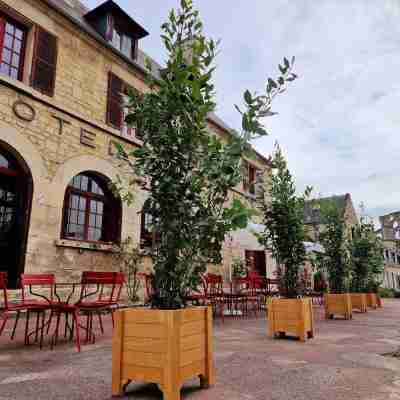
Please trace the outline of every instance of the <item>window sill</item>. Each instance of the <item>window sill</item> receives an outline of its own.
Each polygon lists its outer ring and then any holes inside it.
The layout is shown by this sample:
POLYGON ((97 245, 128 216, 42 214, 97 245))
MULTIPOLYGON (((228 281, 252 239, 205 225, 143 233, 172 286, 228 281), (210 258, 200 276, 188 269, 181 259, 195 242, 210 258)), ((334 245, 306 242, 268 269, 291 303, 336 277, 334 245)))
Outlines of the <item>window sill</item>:
POLYGON ((113 252, 113 245, 111 244, 95 243, 77 241, 65 239, 59 239, 55 241, 55 246, 60 247, 70 248, 74 248, 80 250, 85 250, 105 252, 113 252))

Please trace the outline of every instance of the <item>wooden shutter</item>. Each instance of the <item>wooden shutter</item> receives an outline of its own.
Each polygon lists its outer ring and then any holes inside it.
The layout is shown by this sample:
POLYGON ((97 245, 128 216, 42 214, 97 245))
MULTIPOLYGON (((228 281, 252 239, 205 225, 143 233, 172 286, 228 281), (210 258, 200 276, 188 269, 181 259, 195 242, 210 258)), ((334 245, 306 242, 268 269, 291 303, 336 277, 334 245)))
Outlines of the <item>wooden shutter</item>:
POLYGON ((121 93, 123 93, 123 88, 124 86, 123 81, 111 72, 109 72, 108 94, 107 115, 107 124, 108 124, 120 130, 122 127, 123 119, 122 100, 121 93))
POLYGON ((35 36, 35 44, 32 69, 32 85, 34 88, 47 95, 53 96, 56 76, 57 54, 57 39, 55 36, 39 27, 37 26, 35 36))

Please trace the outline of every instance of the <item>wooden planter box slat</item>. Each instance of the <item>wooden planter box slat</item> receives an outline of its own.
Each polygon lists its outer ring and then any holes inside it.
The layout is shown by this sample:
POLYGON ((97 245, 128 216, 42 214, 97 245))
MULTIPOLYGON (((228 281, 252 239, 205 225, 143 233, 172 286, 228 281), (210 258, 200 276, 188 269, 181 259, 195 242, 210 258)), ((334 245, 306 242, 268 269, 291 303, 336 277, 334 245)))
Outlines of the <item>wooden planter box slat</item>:
POLYGON ((356 309, 363 313, 366 313, 367 311, 367 297, 365 293, 352 293, 350 294, 351 298, 351 301, 353 310, 356 309))
POLYGON ((377 302, 378 308, 382 308, 383 304, 382 305, 382 300, 379 294, 377 294, 377 302))
POLYGON ((336 315, 343 316, 345 320, 352 319, 352 310, 351 297, 349 293, 340 294, 336 294, 326 293, 324 297, 325 309, 325 315, 326 319, 332 319, 336 315))
POLYGON ((374 309, 377 309, 378 305, 377 295, 374 293, 368 293, 366 294, 367 306, 374 309))
POLYGON ((132 309, 120 310, 115 313, 115 326, 113 340, 113 368, 112 391, 113 395, 120 395, 125 385, 134 380, 156 383, 163 392, 165 400, 180 400, 180 390, 184 382, 189 379, 198 376, 202 387, 207 387, 215 382, 213 359, 212 326, 212 309, 207 307, 198 307, 193 309, 177 310, 152 310, 132 309))
POLYGON ((301 298, 303 299, 273 299, 268 302, 268 316, 270 337, 274 337, 278 334, 292 334, 300 338, 301 341, 306 341, 306 337, 311 338, 314 336, 314 324, 312 304, 311 299, 301 298))

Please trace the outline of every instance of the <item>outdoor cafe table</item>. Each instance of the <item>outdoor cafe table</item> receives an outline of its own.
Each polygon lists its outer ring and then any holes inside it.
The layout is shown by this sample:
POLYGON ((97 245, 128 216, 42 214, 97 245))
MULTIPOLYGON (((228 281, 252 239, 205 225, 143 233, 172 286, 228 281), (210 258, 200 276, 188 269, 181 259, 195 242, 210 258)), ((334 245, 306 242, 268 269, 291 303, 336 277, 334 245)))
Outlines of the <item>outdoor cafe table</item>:
MULTIPOLYGON (((37 328, 28 334, 28 337, 35 335, 37 337, 39 330, 46 329, 46 333, 49 333, 54 316, 60 318, 59 313, 62 313, 62 310, 68 306, 72 306, 71 300, 72 301, 77 287, 83 286, 81 282, 63 282, 59 283, 55 283, 54 286, 53 299, 48 295, 41 293, 40 294, 33 291, 31 285, 29 288, 30 295, 41 298, 45 301, 49 303, 50 310, 50 314, 46 322, 44 319, 42 326, 37 328), (66 293, 61 294, 59 289, 63 288, 67 289, 66 293)), ((73 338, 73 327, 69 323, 68 314, 66 313, 65 331, 63 336, 67 337, 67 329, 69 332, 71 341, 73 338)), ((53 347, 57 339, 59 321, 58 321, 51 339, 51 346, 53 347)), ((98 288, 97 291, 91 294, 98 293, 98 288)), ((79 298, 81 295, 79 292, 79 298)), ((83 327, 81 328, 85 329, 87 328, 83 327)))

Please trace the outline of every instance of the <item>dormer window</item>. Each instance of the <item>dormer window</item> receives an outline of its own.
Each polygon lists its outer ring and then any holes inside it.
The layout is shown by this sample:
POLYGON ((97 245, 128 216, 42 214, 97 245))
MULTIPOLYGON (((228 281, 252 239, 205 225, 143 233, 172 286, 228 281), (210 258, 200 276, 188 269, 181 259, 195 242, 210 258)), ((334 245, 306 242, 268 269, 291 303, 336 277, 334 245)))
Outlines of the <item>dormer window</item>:
POLYGON ((148 32, 137 23, 112 0, 107 1, 85 15, 86 19, 99 34, 109 43, 126 57, 133 60, 136 59, 138 45, 138 41, 142 38, 148 35, 148 32))
POLYGON ((135 43, 136 43, 134 39, 124 34, 119 32, 117 29, 113 28, 112 33, 112 38, 110 42, 116 49, 122 52, 125 56, 129 58, 134 59, 136 58, 135 51, 135 43))

